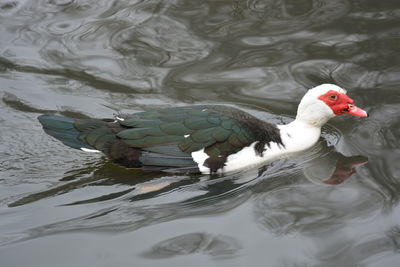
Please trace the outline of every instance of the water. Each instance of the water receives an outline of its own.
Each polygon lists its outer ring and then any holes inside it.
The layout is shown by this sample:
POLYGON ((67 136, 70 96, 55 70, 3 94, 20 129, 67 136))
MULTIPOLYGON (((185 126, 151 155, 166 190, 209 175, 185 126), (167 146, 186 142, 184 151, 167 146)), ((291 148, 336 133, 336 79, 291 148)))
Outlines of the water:
POLYGON ((155 1, 0 0, 0 7, 0 219, 0 266, 206 266, 399 266, 400 226, 399 114, 400 110, 400 5, 399 1, 340 0, 155 1), (298 157, 279 160, 257 169, 219 176, 193 176, 145 173, 116 166, 97 154, 88 154, 68 148, 44 134, 36 118, 41 113, 55 112, 76 117, 110 117, 117 112, 128 112, 150 107, 213 103, 234 105, 262 118, 278 122, 291 120, 295 113, 297 103, 307 88, 325 82, 335 83, 348 89, 351 97, 371 114, 369 118, 336 118, 325 127, 323 137, 315 147, 298 157))

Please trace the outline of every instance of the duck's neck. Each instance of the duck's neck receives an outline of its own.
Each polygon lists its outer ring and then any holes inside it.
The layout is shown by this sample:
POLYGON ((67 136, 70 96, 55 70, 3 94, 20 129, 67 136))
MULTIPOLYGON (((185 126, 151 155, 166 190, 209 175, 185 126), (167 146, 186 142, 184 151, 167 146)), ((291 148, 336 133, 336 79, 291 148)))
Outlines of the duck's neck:
POLYGON ((321 128, 327 121, 335 116, 331 109, 320 101, 315 101, 310 95, 306 95, 302 100, 299 105, 296 118, 294 121, 286 125, 277 126, 280 128, 282 141, 285 146, 286 153, 292 152, 296 152, 310 148, 318 141, 321 132, 321 128))
POLYGON ((299 124, 303 123, 311 127, 315 127, 320 128, 330 119, 334 117, 335 115, 329 107, 321 101, 311 100, 305 97, 300 103, 297 110, 296 120, 293 122, 299 123, 299 124))
POLYGON ((321 130, 321 126, 313 124, 308 123, 300 119, 296 118, 293 122, 285 125, 278 125, 279 130, 280 129, 282 141, 284 145, 284 149, 286 153, 292 153, 297 152, 308 149, 314 145, 318 140, 320 136, 321 130))

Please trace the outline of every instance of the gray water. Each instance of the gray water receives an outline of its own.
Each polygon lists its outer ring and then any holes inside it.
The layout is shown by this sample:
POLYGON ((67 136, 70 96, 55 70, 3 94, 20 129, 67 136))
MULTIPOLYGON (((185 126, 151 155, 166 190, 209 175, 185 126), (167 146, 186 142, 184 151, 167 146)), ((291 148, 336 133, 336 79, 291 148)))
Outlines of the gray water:
POLYGON ((396 267, 400 265, 400 155, 399 151, 400 123, 400 2, 396 0, 320 0, 176 1, 44 0, 0 0, 0 266, 76 266, 323 266, 375 266, 396 267), (261 118, 275 122, 289 122, 295 114, 297 103, 308 88, 324 82, 335 83, 347 89, 351 97, 371 115, 367 119, 343 116, 330 121, 323 131, 323 137, 315 147, 299 156, 275 161, 259 168, 226 175, 212 176, 145 173, 116 166, 100 155, 70 149, 45 134, 35 117, 42 113, 57 113, 74 117, 110 118, 118 112, 131 112, 148 108, 207 103, 233 105, 261 118))

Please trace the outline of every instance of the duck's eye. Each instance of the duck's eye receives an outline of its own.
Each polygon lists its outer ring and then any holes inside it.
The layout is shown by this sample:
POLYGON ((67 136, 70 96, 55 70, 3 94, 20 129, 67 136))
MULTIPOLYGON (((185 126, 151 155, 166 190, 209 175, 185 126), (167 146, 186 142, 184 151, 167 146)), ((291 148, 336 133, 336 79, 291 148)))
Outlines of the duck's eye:
POLYGON ((328 97, 332 100, 337 100, 337 95, 331 95, 328 97))

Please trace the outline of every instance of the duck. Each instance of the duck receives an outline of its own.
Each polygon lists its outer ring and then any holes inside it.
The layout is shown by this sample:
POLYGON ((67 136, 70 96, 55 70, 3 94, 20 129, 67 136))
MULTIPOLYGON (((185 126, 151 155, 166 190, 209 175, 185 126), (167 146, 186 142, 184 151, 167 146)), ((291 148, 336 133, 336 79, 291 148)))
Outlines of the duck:
POLYGON ((240 109, 231 106, 221 105, 200 105, 171 107, 148 110, 131 114, 118 115, 110 119, 80 119, 51 114, 40 115, 38 119, 47 134, 57 139, 69 147, 87 152, 101 152, 113 162, 128 168, 137 168, 147 171, 159 171, 177 173, 199 173, 208 174, 234 172, 246 168, 250 168, 283 156, 307 150, 317 143, 320 137, 322 126, 329 120, 337 116, 348 114, 359 117, 368 117, 367 112, 355 105, 354 100, 349 97, 346 90, 334 84, 322 84, 308 90, 299 103, 295 119, 288 124, 278 125, 262 120, 240 109))

